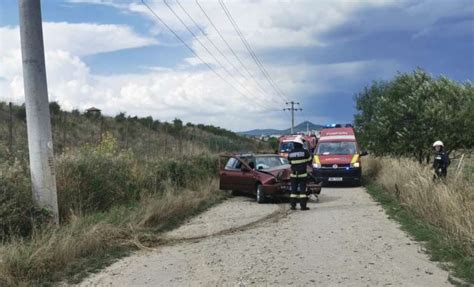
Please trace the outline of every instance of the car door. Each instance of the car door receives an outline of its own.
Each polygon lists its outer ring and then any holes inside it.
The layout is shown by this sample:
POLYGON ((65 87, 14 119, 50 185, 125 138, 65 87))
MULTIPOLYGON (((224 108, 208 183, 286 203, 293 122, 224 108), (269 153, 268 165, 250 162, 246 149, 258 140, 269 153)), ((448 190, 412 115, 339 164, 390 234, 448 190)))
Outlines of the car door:
POLYGON ((242 190, 240 179, 242 171, 238 168, 240 165, 240 161, 234 157, 230 157, 226 164, 224 168, 220 170, 219 177, 220 175, 220 190, 242 190))
POLYGON ((243 164, 241 160, 235 157, 231 157, 228 161, 226 165, 220 172, 220 189, 225 190, 235 190, 249 192, 253 192, 255 185, 256 181, 255 176, 255 170, 242 170, 242 166, 243 164))
POLYGON ((241 187, 241 190, 252 193, 256 192, 256 183, 258 179, 258 173, 255 169, 255 161, 254 159, 250 159, 245 166, 250 168, 243 168, 245 169, 240 168, 241 172, 238 176, 239 183, 241 187))

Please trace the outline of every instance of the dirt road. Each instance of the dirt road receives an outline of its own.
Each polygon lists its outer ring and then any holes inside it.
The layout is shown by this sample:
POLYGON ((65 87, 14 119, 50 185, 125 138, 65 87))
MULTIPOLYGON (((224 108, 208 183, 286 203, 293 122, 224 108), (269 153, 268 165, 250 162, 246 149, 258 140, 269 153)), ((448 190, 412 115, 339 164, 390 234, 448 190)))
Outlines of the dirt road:
POLYGON ((149 251, 141 251, 112 265, 102 272, 84 281, 82 286, 285 286, 449 286, 447 272, 442 270, 423 253, 421 246, 407 237, 362 188, 324 188, 320 203, 310 203, 311 211, 288 211, 287 204, 272 204, 258 205, 248 198, 240 197, 227 201, 167 235, 177 240, 174 244, 149 251), (186 240, 182 238, 195 238, 186 240))

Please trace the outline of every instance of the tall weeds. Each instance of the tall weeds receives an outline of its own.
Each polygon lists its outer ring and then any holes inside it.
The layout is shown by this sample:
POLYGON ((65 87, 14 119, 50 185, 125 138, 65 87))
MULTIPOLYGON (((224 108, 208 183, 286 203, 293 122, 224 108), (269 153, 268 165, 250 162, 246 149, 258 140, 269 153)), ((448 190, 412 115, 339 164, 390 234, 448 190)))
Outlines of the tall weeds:
POLYGON ((40 224, 47 221, 49 214, 45 211, 37 208, 32 200, 27 167, 20 162, 0 165, 0 200, 2 204, 0 210, 0 235, 3 243, 0 247, 0 286, 9 285, 32 285, 56 282, 84 271, 103 265, 112 253, 141 247, 151 240, 156 240, 156 233, 174 226, 185 218, 219 201, 223 197, 218 191, 215 177, 217 169, 217 157, 206 153, 195 155, 184 155, 179 158, 149 157, 145 159, 128 150, 120 150, 113 135, 103 135, 103 141, 98 146, 86 146, 80 149, 67 151, 57 158, 57 185, 61 224, 59 229, 40 224))
POLYGON ((71 217, 69 223, 58 229, 43 229, 36 232, 28 239, 17 238, 4 245, 0 249, 0 285, 26 285, 45 284, 58 281, 77 273, 93 269, 97 267, 97 260, 105 264, 110 252, 120 250, 124 251, 133 248, 139 248, 156 239, 156 232, 172 227, 187 217, 206 208, 222 198, 220 193, 216 192, 217 185, 215 180, 202 182, 200 188, 193 190, 179 190, 170 185, 160 194, 150 194, 144 195, 135 207, 117 206, 104 213, 95 213, 80 217, 71 217))
POLYGON ((455 176, 454 166, 446 181, 434 181, 432 171, 429 166, 424 166, 408 159, 398 159, 384 157, 380 158, 367 158, 364 174, 382 188, 411 212, 428 223, 441 229, 446 233, 449 239, 463 247, 467 256, 474 257, 474 186, 471 178, 463 176, 455 176))

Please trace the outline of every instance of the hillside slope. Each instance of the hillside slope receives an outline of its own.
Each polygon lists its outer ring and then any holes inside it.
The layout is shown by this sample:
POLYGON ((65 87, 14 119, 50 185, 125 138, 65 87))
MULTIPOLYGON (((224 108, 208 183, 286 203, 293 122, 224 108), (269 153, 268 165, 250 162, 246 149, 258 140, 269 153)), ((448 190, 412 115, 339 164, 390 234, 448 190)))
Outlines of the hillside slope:
MULTIPOLYGON (((246 131, 238 132, 238 134, 249 136, 274 135, 280 135, 291 134, 291 129, 289 128, 287 129, 280 130, 276 129, 257 129, 246 131)), ((315 130, 320 130, 323 126, 324 125, 315 124, 311 122, 307 121, 305 121, 295 126, 294 131, 297 132, 306 132, 308 128, 310 131, 315 130)))
MULTIPOLYGON (((102 136, 106 133, 112 134, 117 140, 120 148, 131 149, 135 154, 143 156, 152 156, 169 153, 189 153, 194 154, 203 151, 215 152, 230 151, 254 151, 260 148, 256 142, 227 130, 212 126, 199 124, 197 125, 189 123, 185 124, 179 119, 175 119, 172 123, 159 121, 150 117, 141 118, 128 116, 122 113, 114 117, 97 115, 90 115, 76 111, 68 112, 62 111, 57 103, 50 103, 54 148, 56 154, 60 154, 67 149, 72 149, 89 144, 94 145, 100 142, 102 136)), ((0 102, 0 159, 12 156, 22 159, 27 155, 27 145, 26 118, 24 106, 13 106, 12 119, 12 148, 10 152, 10 119, 9 108, 6 103, 0 102)))

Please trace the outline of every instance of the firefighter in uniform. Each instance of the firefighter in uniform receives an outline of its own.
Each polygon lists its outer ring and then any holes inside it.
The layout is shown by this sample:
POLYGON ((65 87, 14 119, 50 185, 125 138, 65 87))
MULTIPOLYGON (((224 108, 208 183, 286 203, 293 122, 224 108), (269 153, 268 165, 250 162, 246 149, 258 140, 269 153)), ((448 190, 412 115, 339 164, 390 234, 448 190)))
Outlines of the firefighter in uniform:
POLYGON ((291 190, 290 199, 291 209, 295 211, 298 201, 300 204, 301 210, 308 210, 307 204, 308 196, 306 193, 306 186, 308 174, 307 171, 307 166, 311 163, 312 159, 310 154, 308 150, 304 149, 303 145, 304 145, 302 137, 297 137, 293 142, 293 149, 289 152, 288 157, 289 162, 291 165, 291 190))
POLYGON ((443 142, 438 140, 433 145, 436 154, 434 159, 433 166, 432 166, 435 172, 434 179, 438 179, 437 178, 441 179, 446 178, 447 173, 447 169, 450 163, 449 157, 448 155, 444 150, 444 146, 443 142))

